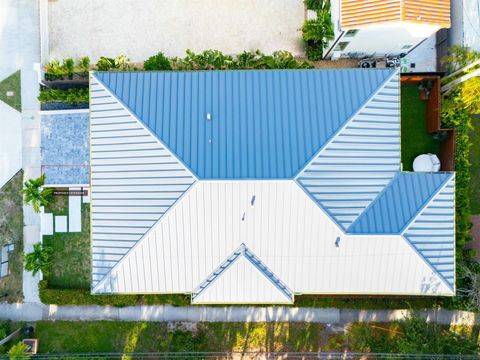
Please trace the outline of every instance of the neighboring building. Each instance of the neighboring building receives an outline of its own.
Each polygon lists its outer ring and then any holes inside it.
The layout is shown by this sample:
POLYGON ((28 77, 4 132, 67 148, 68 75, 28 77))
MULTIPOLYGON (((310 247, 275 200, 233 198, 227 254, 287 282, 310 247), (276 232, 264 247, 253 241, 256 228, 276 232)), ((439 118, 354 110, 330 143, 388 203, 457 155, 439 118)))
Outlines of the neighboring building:
POLYGON ((452 2, 452 26, 449 35, 449 41, 451 45, 457 44, 469 48, 476 51, 480 51, 480 0, 456 0, 452 2))
POLYGON ((400 140, 400 87, 398 70, 340 70, 203 71, 198 72, 96 72, 91 74, 90 88, 91 116, 92 293, 189 293, 194 303, 292 303, 296 294, 455 295, 454 173, 401 173, 400 140))
POLYGON ((335 33, 335 40, 331 42, 325 53, 325 57, 337 58, 342 57, 374 57, 397 56, 401 54, 406 54, 440 29, 450 27, 450 0, 332 0, 332 17, 335 33))

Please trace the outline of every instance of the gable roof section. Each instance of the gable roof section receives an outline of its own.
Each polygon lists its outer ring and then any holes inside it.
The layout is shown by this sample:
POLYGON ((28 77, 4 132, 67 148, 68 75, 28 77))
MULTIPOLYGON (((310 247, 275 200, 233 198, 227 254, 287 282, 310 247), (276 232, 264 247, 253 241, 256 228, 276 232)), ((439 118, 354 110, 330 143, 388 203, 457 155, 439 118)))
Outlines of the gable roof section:
POLYGON ((96 78, 115 94, 164 144, 201 179, 253 179, 292 178, 330 138, 372 95, 392 74, 395 70, 364 71, 360 69, 341 70, 303 70, 164 72, 95 72, 96 78), (206 119, 209 112, 211 119, 206 119))
MULTIPOLYGON (((404 173, 400 172, 390 183, 372 204, 351 226, 348 230, 349 233, 362 234, 398 234, 403 230, 440 189, 453 175, 450 173, 404 173)), ((452 213, 453 206, 449 209, 452 213)))
POLYGON ((242 243, 241 246, 196 288, 192 294, 192 303, 238 303, 245 304, 260 303, 293 304, 293 295, 286 285, 281 282, 268 268, 264 263, 259 259, 242 243))
POLYGON ((385 187, 400 169, 400 101, 399 74, 393 74, 390 78, 356 114, 346 124, 316 156, 313 160, 297 177, 297 181, 318 204, 344 229, 345 231, 385 187))
POLYGON ((454 190, 455 178, 453 174, 448 181, 408 227, 405 231, 403 235, 415 249, 453 290, 455 286, 455 264, 454 260, 455 245, 454 241, 455 229, 455 220, 453 211, 454 207, 455 195, 454 190))
POLYGON ((195 181, 195 177, 133 116, 93 76, 90 83, 91 135, 91 174, 92 193, 91 201, 92 223, 92 288, 104 277, 183 194, 195 181))
POLYGON ((425 24, 437 25, 443 27, 450 27, 450 0, 341 0, 341 30, 355 29, 370 25, 392 22, 406 21, 425 24))

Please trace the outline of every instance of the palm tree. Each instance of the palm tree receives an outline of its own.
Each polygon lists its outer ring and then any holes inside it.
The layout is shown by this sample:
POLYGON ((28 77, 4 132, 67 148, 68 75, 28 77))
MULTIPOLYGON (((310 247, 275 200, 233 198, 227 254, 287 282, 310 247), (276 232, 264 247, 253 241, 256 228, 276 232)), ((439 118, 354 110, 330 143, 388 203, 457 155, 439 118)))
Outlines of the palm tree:
POLYGON ((48 246, 43 246, 42 243, 36 243, 33 247, 33 252, 26 254, 24 252, 23 256, 25 263, 25 271, 31 271, 33 276, 39 271, 41 270, 44 275, 48 275, 49 273, 51 262, 51 258, 53 253, 53 249, 48 246))
POLYGON ((49 188, 42 188, 45 182, 45 173, 38 178, 27 180, 24 184, 23 195, 24 193, 24 204, 31 204, 35 212, 39 214, 41 206, 46 206, 52 201, 52 197, 53 189, 49 188))

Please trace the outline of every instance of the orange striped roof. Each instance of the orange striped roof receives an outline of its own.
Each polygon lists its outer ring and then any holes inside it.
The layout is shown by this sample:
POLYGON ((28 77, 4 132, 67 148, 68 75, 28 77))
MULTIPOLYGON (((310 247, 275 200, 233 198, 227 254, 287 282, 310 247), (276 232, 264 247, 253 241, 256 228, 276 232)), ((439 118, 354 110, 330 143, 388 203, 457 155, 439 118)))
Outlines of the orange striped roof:
POLYGON ((438 25, 444 27, 450 27, 450 0, 341 0, 341 28, 344 30, 353 29, 372 24, 401 21, 407 21, 424 23, 438 25))

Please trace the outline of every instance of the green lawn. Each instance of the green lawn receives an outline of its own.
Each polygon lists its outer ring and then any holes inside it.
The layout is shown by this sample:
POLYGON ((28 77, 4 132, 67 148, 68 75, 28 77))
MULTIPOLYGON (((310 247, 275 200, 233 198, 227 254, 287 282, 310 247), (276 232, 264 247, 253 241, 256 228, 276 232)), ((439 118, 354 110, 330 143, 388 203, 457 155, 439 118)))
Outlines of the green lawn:
POLYGON ((480 215, 480 118, 477 117, 472 120, 473 129, 471 130, 470 135, 471 146, 470 151, 470 161, 471 165, 470 169, 471 183, 471 211, 473 215, 480 215))
POLYGON ((0 83, 0 100, 6 103, 17 110, 21 112, 21 89, 20 74, 19 70, 2 81, 0 83), (7 91, 12 91, 14 92, 13 96, 7 96, 7 91))
MULTIPOLYGON (((43 244, 53 247, 53 259, 51 269, 51 273, 47 278, 49 287, 57 288, 74 289, 78 288, 89 289, 90 285, 91 262, 90 261, 90 213, 89 204, 82 204, 82 232, 76 233, 56 233, 43 237, 43 244)), ((51 212, 55 215, 64 215, 68 214, 68 196, 54 196, 55 202, 48 207, 45 212, 51 212)))
POLYGON ((20 171, 8 182, 0 190, 0 245, 10 243, 14 243, 14 250, 9 257, 9 263, 10 275, 0 280, 0 296, 7 295, 6 300, 10 302, 22 301, 23 297, 22 286, 23 262, 22 258, 23 246, 23 200, 21 190, 22 190, 23 172, 20 171))
POLYGON ((114 353, 147 352, 297 352, 338 351, 420 353, 472 354, 478 351, 479 327, 439 325, 428 323, 423 318, 412 318, 390 323, 353 323, 348 326, 346 333, 335 333, 321 324, 308 323, 190 323, 90 321, 92 322, 44 321, 37 322, 35 326, 35 337, 39 339, 39 352, 43 354, 48 353, 78 353, 107 352, 114 353))
POLYGON ((181 324, 145 322, 113 322, 109 321, 75 322, 56 321, 56 322, 41 321, 36 324, 36 336, 39 340, 39 351, 43 353, 74 352, 134 352, 192 351, 318 351, 321 339, 322 325, 309 323, 215 323, 181 324))
POLYGON ((426 131, 426 102, 420 100, 418 86, 416 85, 401 85, 401 157, 404 171, 412 171, 413 160, 420 154, 429 153, 439 153, 439 142, 434 140, 432 136, 426 131))

